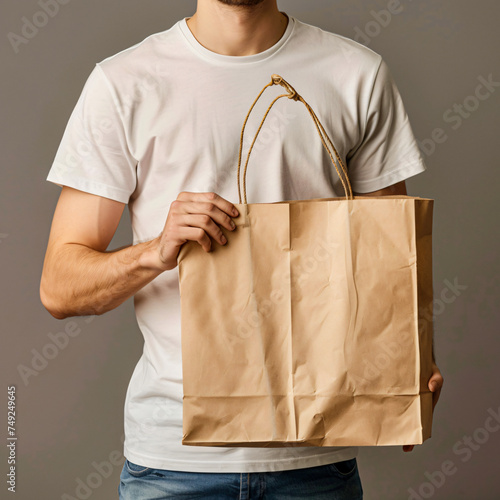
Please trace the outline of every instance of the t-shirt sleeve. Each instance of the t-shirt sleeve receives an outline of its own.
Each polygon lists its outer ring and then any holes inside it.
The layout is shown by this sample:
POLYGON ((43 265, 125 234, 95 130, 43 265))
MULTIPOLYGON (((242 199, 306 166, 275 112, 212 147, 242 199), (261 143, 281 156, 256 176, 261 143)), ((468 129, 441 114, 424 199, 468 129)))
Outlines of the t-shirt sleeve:
POLYGON ((89 77, 69 120, 48 176, 47 180, 62 186, 66 186, 121 202, 127 203, 136 186, 136 170, 137 162, 129 150, 126 129, 119 113, 113 91, 100 66, 96 65, 89 77))
POLYGON ((361 135, 359 143, 348 153, 347 160, 349 174, 354 192, 365 193, 379 190, 404 180, 425 170, 425 165, 421 155, 399 92, 387 66, 382 59, 375 77, 369 100, 364 129, 361 135))

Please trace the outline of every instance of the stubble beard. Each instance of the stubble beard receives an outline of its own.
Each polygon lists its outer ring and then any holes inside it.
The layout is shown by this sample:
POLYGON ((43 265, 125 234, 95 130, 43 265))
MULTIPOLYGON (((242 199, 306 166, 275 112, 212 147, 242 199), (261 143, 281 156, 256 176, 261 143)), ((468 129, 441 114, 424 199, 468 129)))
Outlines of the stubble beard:
POLYGON ((255 6, 263 2, 265 0, 217 0, 221 3, 229 6, 240 7, 250 7, 255 6))

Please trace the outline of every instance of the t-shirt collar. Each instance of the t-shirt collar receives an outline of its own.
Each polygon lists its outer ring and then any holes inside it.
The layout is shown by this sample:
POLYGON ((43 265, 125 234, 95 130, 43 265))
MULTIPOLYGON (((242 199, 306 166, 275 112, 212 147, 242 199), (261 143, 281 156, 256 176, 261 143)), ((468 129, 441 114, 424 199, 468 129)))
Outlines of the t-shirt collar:
POLYGON ((260 53, 247 56, 232 56, 219 54, 208 49, 199 43, 192 33, 187 24, 187 17, 178 22, 178 25, 184 37, 192 49, 201 57, 209 61, 230 64, 245 64, 259 62, 264 60, 274 55, 287 41, 290 37, 293 31, 295 23, 295 19, 291 16, 287 16, 289 20, 285 32, 278 42, 268 49, 260 53))

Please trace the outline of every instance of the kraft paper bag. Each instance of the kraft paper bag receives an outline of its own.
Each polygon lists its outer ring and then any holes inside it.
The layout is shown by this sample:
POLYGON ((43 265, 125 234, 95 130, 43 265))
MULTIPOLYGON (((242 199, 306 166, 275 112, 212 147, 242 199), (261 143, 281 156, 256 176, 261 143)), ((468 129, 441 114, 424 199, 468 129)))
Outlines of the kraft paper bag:
POLYGON ((269 85, 280 84, 288 91, 271 103, 261 126, 275 101, 283 96, 303 103, 308 109, 343 184, 347 197, 251 204, 246 201, 245 179, 251 145, 243 175, 243 203, 240 185, 241 146, 238 167, 239 217, 233 219, 238 227, 232 232, 222 229, 229 242, 224 246, 214 245, 208 254, 195 242, 186 242, 178 256, 181 305, 183 380, 183 444, 214 446, 326 446, 419 444, 430 437, 432 421, 432 395, 427 386, 432 371, 432 200, 403 196, 381 197, 353 197, 346 169, 313 110, 282 77, 275 75, 269 85))

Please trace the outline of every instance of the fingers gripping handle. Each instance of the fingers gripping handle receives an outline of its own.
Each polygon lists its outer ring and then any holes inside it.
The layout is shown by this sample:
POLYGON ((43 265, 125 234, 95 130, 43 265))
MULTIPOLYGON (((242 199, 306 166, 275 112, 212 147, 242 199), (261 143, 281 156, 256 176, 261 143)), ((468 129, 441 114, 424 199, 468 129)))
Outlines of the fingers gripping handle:
POLYGON ((271 82, 264 87, 256 98, 247 114, 241 131, 237 173, 238 179, 238 189, 239 203, 247 204, 246 187, 246 173, 251 153, 261 130, 269 113, 276 102, 283 97, 302 102, 308 111, 314 122, 318 133, 324 147, 328 153, 343 186, 346 199, 353 199, 353 194, 346 168, 341 158, 332 142, 314 111, 302 97, 297 93, 293 87, 280 76, 275 74, 271 78, 271 82), (276 97, 269 106, 261 122, 254 138, 249 148, 244 166, 242 184, 240 181, 240 174, 242 158, 243 142, 245 129, 250 115, 257 102, 268 87, 279 85, 283 87, 287 92, 276 97), (242 199, 242 190, 243 192, 243 202, 242 199))

